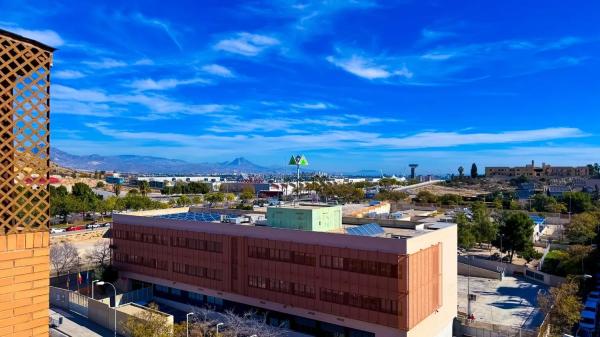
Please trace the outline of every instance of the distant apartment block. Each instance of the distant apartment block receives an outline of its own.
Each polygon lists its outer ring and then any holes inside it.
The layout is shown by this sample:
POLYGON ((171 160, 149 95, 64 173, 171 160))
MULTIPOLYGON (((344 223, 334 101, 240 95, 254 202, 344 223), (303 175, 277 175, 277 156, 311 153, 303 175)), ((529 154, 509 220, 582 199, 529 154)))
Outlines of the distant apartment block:
POLYGON ((54 49, 32 40, 0 30, 0 196, 0 336, 48 336, 49 288, 49 194, 47 188, 49 181, 49 163, 50 71, 54 49))
POLYGON ((188 311, 191 305, 200 306, 207 305, 220 309, 234 308, 241 311, 254 310, 267 313, 268 323, 317 336, 380 337, 450 337, 457 306, 456 224, 442 224, 419 230, 400 228, 383 228, 376 225, 342 225, 340 206, 303 205, 296 207, 273 207, 268 209, 266 222, 254 223, 224 220, 226 210, 176 209, 114 215, 113 234, 113 260, 121 278, 133 289, 153 286, 155 300, 188 311))
POLYGON ((553 166, 543 163, 541 167, 536 167, 534 160, 532 163, 524 166, 510 167, 485 167, 485 173, 486 177, 517 177, 521 176, 530 177, 585 177, 589 175, 589 170, 587 166, 573 167, 553 166))

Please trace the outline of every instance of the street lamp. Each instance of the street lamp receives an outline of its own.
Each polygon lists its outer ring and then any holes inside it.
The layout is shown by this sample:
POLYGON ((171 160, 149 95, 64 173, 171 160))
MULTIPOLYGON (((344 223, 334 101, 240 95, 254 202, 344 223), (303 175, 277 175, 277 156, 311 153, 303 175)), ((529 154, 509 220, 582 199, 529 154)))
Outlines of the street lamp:
POLYGON ((221 322, 222 323, 218 323, 216 326, 216 336, 218 337, 219 335, 219 327, 225 324, 221 322))
POLYGON ((102 286, 106 284, 111 285, 114 291, 115 296, 114 313, 114 337, 118 336, 117 335, 117 321, 116 317, 117 317, 116 311, 117 307, 117 297, 116 299, 117 293, 116 288, 112 283, 103 281, 99 281, 96 283, 100 286, 102 286))
POLYGON ((191 312, 186 314, 186 336, 189 337, 189 317, 195 313, 193 312, 191 312))
POLYGON ((92 299, 95 299, 94 294, 94 283, 99 282, 101 281, 99 280, 93 280, 91 284, 91 295, 92 299))

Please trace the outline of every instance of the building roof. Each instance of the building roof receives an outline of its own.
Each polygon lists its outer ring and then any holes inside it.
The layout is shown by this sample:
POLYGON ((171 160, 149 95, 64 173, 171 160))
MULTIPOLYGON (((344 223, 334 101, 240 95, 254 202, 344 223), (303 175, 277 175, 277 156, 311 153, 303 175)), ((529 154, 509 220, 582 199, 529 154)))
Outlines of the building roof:
POLYGON ((52 47, 49 46, 40 42, 11 32, 3 29, 0 29, 0 35, 3 35, 15 40, 31 44, 39 48, 52 52, 56 50, 56 48, 52 47))

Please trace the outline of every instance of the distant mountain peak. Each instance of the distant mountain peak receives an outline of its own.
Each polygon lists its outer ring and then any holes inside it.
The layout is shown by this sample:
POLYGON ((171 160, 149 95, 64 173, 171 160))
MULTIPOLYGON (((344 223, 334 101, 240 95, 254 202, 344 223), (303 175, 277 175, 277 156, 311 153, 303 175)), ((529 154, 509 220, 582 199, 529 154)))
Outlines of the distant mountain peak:
POLYGON ((269 168, 258 165, 243 157, 239 157, 232 160, 218 163, 191 163, 177 159, 172 159, 150 156, 127 155, 105 156, 96 154, 86 155, 73 155, 56 148, 51 149, 51 161, 60 166, 73 169, 93 171, 100 170, 144 174, 154 174, 158 173, 171 174, 201 174, 242 172, 247 173, 270 173, 283 172, 284 168, 269 168))

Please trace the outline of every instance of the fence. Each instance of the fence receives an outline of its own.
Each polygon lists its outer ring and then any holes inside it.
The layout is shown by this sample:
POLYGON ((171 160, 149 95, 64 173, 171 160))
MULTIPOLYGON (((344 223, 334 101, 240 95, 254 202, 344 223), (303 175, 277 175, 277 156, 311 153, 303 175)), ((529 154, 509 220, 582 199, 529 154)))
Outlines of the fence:
POLYGON ((88 317, 88 311, 89 297, 76 292, 56 287, 50 286, 50 304, 69 311, 74 312, 85 317, 88 317))
POLYGON ((456 336, 485 337, 538 337, 540 333, 536 330, 533 330, 496 324, 477 322, 470 322, 464 318, 459 318, 454 319, 453 330, 453 335, 456 336))

